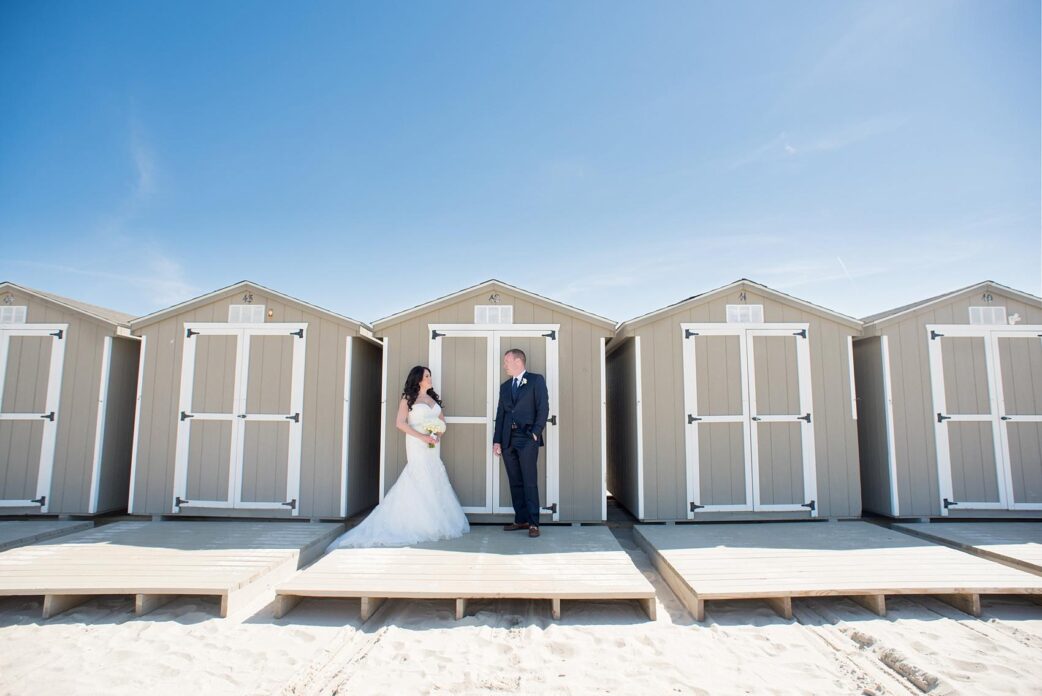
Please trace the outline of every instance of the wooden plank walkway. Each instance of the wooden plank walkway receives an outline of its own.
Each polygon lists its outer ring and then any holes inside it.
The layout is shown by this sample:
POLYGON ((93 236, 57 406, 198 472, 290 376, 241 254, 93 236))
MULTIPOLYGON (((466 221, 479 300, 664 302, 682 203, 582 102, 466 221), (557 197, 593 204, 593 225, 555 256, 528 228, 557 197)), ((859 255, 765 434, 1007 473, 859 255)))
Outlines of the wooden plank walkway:
POLYGON ((554 619, 560 618, 561 600, 637 600, 652 621, 655 617, 655 593, 651 584, 636 567, 608 528, 602 527, 541 527, 541 537, 531 540, 524 531, 504 532, 499 526, 472 526, 470 533, 458 539, 394 548, 337 549, 277 587, 276 617, 282 617, 303 598, 328 597, 360 597, 362 621, 367 620, 387 598, 442 598, 455 600, 456 618, 465 616, 468 599, 522 598, 549 599, 554 619))
POLYGON ((46 619, 97 595, 134 595, 136 614, 144 614, 181 595, 209 595, 221 598, 220 616, 224 617, 320 555, 328 543, 344 530, 342 524, 218 521, 166 521, 158 522, 119 522, 0 553, 0 596, 44 596, 43 615, 46 619))
POLYGON ((1042 575, 1042 522, 959 522, 933 523, 894 523, 893 528, 964 551, 1037 574, 1042 575))
POLYGON ((878 614, 884 615, 886 595, 930 594, 976 616, 980 614, 980 594, 1024 594, 1042 596, 1042 578, 895 531, 864 522, 816 522, 748 524, 706 524, 669 526, 635 525, 634 537, 673 590, 699 621, 703 620, 706 600, 764 599, 784 618, 792 618, 791 598, 832 595, 849 597, 878 614))
POLYGON ((87 521, 63 521, 51 519, 31 519, 23 520, 0 521, 0 552, 10 549, 35 543, 48 539, 89 529, 93 526, 93 522, 87 521))

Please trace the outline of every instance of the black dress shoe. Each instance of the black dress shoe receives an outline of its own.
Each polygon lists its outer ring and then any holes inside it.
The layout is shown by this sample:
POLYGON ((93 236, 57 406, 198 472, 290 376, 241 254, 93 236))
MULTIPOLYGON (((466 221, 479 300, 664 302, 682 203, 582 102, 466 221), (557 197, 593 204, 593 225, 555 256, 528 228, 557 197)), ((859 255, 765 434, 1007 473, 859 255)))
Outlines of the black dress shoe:
POLYGON ((504 526, 503 529, 505 531, 512 531, 524 529, 527 529, 531 526, 527 523, 511 523, 504 526))

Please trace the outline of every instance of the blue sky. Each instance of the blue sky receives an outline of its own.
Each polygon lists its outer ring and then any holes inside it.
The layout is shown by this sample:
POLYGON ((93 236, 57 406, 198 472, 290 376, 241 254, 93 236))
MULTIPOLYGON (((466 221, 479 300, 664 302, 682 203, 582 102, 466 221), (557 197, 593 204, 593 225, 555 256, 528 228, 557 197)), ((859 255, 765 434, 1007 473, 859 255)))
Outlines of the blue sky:
POLYGON ((1040 8, 1035 0, 819 2, 187 2, 6 2, 0 7, 0 277, 139 315, 247 278, 359 319, 371 320, 493 277, 621 321, 744 276, 856 317, 989 278, 1039 295, 1042 255, 1040 8))

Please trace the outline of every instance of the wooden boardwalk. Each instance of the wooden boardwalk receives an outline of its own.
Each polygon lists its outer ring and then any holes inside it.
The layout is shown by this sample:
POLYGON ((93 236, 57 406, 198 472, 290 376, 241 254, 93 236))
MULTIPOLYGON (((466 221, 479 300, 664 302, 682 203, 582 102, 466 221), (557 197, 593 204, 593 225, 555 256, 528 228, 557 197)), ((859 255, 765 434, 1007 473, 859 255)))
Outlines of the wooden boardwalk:
POLYGON ((913 534, 922 538, 940 543, 1034 573, 1042 575, 1042 522, 967 522, 959 521, 938 523, 897 523, 892 526, 896 529, 913 534))
POLYGON ((531 540, 524 531, 504 532, 499 526, 473 526, 471 532, 458 539, 397 548, 337 549, 277 587, 276 616, 281 617, 303 598, 326 597, 360 597, 363 622, 388 598, 441 598, 455 600, 456 618, 464 617, 468 600, 494 598, 530 598, 550 600, 553 618, 560 618, 562 600, 637 600, 651 619, 655 618, 655 594, 652 585, 635 566, 607 527, 541 527, 541 537, 531 540))
POLYGON ((30 519, 24 520, 0 521, 0 552, 10 549, 35 543, 48 539, 89 529, 94 525, 89 521, 62 521, 50 519, 30 519))
POLYGON ((669 526, 635 525, 634 536, 671 588, 698 620, 703 620, 706 600, 764 599, 784 618, 792 618, 792 597, 846 596, 883 616, 886 595, 931 594, 972 615, 980 615, 980 594, 1028 594, 1042 597, 1041 577, 872 524, 861 522, 820 522, 766 523, 748 524, 706 524, 669 526))
POLYGON ((0 553, 0 596, 44 596, 43 615, 46 619, 97 595, 134 595, 136 614, 144 614, 181 595, 208 595, 221 598, 220 616, 224 617, 320 555, 328 543, 344 529, 342 524, 218 521, 119 522, 0 553))

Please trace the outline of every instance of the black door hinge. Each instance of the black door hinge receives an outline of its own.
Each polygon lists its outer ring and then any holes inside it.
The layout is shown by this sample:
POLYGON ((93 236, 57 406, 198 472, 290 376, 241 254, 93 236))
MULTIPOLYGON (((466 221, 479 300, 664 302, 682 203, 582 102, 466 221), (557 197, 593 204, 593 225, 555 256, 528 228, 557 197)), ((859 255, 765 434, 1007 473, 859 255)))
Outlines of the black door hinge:
POLYGON ((1006 421, 1012 420, 1012 418, 1013 417, 1004 415, 1000 417, 1001 420, 1006 421))
POLYGON ((189 500, 183 499, 179 496, 178 496, 176 497, 175 498, 175 507, 179 508, 183 505, 190 502, 189 500))
POLYGON ((807 338, 807 330, 805 329, 801 329, 800 331, 796 332, 793 333, 794 336, 799 336, 803 338, 807 338))
POLYGON ((689 511, 694 512, 698 509, 703 508, 706 506, 697 504, 694 502, 690 502, 689 505, 689 511))
POLYGON ((556 426, 557 424, 557 417, 558 416, 555 415, 548 417, 547 422, 549 423, 556 426))
POLYGON ((558 503, 554 503, 547 507, 543 507, 540 509, 548 511, 554 514, 556 514, 558 509, 558 503))
POLYGON ((188 414, 184 411, 181 411, 180 416, 180 420, 183 421, 190 418, 193 418, 194 416, 190 414, 188 414))
POLYGON ((290 508, 291 510, 295 510, 297 506, 297 499, 292 499, 292 500, 285 502, 282 503, 282 505, 290 508))
POLYGON ((943 498, 943 506, 945 510, 954 505, 958 505, 957 501, 950 500, 947 498, 943 498))
POLYGON ((28 502, 32 503, 37 504, 42 507, 46 505, 47 496, 44 495, 36 499, 33 499, 28 502))
POLYGON ((188 328, 186 332, 186 338, 190 338, 194 335, 199 335, 199 332, 188 328))
POLYGON ((60 340, 63 338, 63 332, 62 328, 57 331, 49 334, 50 336, 54 336, 60 340))
POLYGON ((687 417, 687 424, 691 424, 697 421, 701 421, 702 419, 701 417, 697 417, 690 414, 688 414, 687 417))
POLYGON ((304 336, 304 330, 305 329, 301 328, 296 331, 292 331, 289 335, 294 336, 296 336, 302 339, 304 336))
POLYGON ((936 340, 936 339, 944 336, 944 334, 939 333, 931 329, 930 334, 930 339, 932 340, 936 340))
POLYGON ((811 415, 812 414, 808 413, 803 416, 797 417, 798 420, 803 420, 807 422, 807 423, 811 423, 811 415))
POLYGON ((552 340, 556 340, 556 330, 551 330, 549 333, 541 335, 544 337, 549 338, 552 340))
POLYGON ((291 420, 297 423, 301 422, 300 421, 300 413, 298 412, 291 415, 283 417, 288 420, 291 420))
POLYGON ((941 424, 944 420, 948 420, 951 419, 951 418, 940 413, 937 413, 937 422, 941 424))
POLYGON ((760 421, 762 420, 761 417, 756 416, 752 416, 751 419, 753 421, 760 421))
POLYGON ((52 421, 50 422, 54 422, 55 418, 55 412, 52 411, 48 413, 38 416, 42 419, 46 419, 52 421))
POLYGON ((813 512, 816 508, 816 502, 815 500, 811 500, 811 501, 807 503, 801 504, 801 506, 807 508, 811 511, 813 512))
POLYGON ((700 335, 698 332, 693 331, 689 329, 685 329, 684 338, 688 339, 692 337, 700 335))
POLYGON ((436 330, 432 330, 431 333, 431 340, 434 340, 438 338, 446 335, 445 333, 439 332, 436 330))

